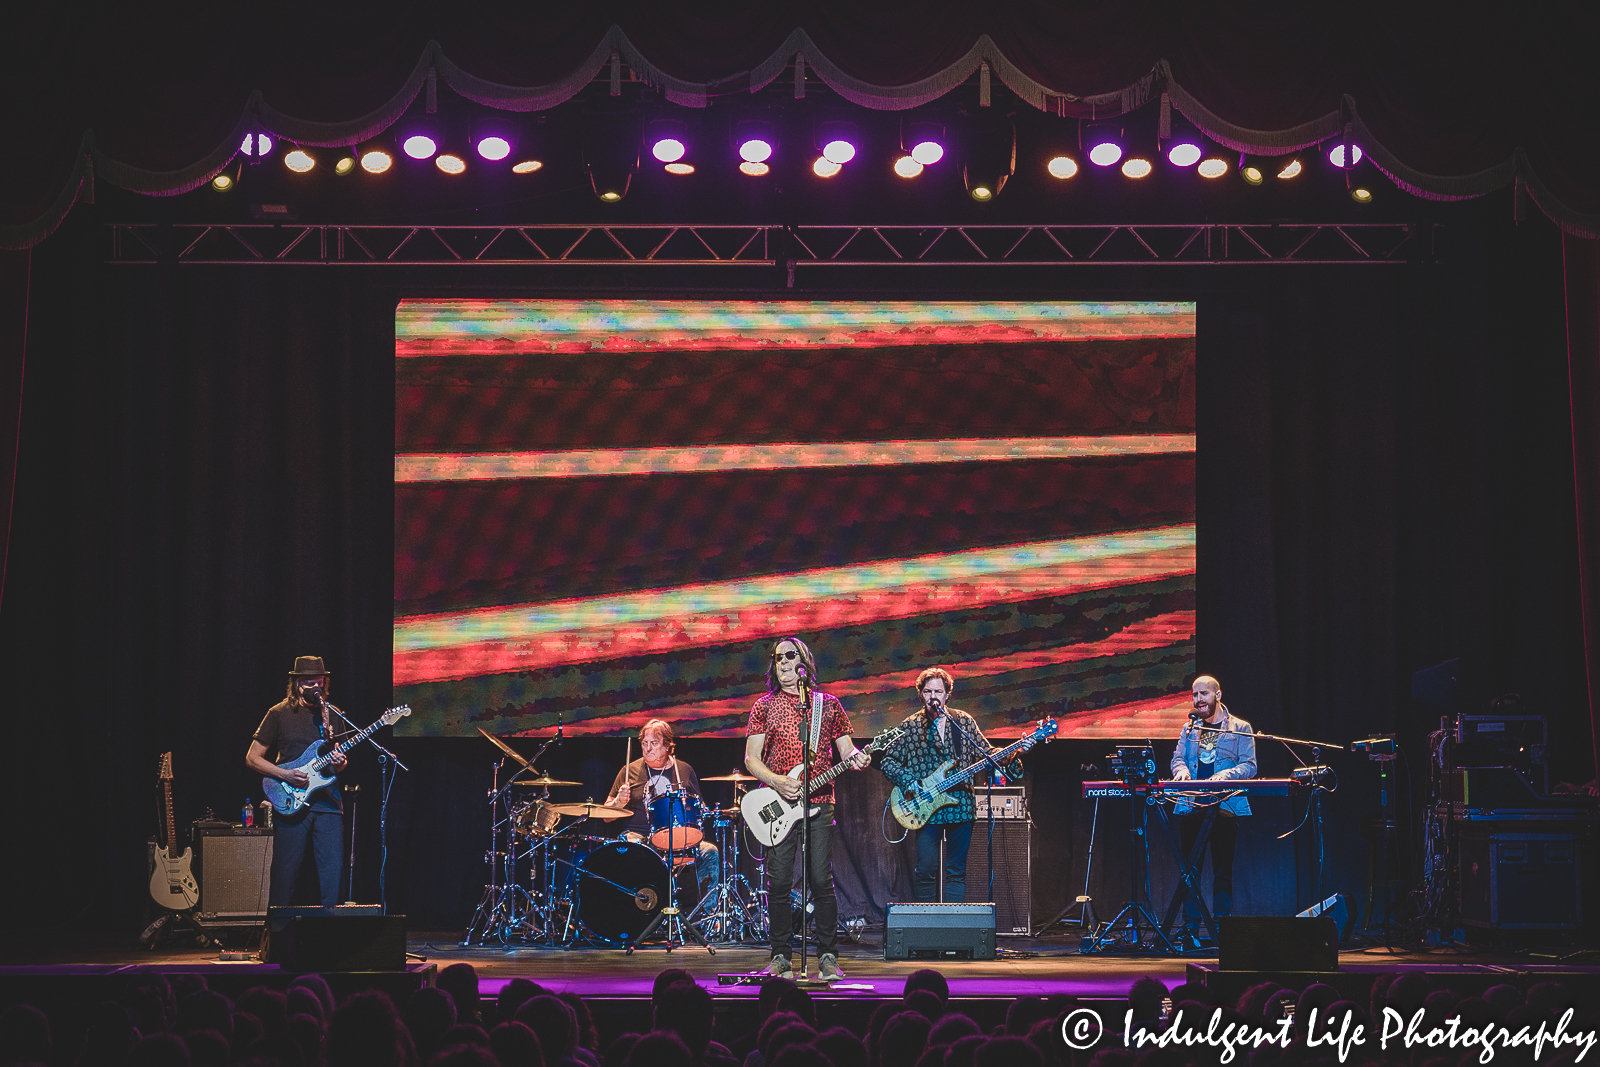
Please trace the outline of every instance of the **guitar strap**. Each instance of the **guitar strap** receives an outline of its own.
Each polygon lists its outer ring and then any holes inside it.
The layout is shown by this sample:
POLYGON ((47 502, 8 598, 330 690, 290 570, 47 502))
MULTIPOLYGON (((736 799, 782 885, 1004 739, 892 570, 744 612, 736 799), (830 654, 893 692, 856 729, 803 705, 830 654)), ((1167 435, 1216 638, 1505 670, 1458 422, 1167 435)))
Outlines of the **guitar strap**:
POLYGON ((820 743, 821 730, 823 718, 823 694, 819 691, 813 691, 809 751, 814 757, 820 743))

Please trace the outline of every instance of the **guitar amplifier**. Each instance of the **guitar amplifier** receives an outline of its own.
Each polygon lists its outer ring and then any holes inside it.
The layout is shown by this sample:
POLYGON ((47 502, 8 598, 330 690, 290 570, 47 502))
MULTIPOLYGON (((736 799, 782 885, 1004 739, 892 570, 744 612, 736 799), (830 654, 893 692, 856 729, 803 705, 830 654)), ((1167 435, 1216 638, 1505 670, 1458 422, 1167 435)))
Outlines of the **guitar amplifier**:
MULTIPOLYGON (((997 815, 993 823, 993 884, 990 892, 990 823, 981 817, 973 824, 966 874, 966 900, 970 902, 992 901, 996 909, 996 932, 999 937, 1028 936, 1031 932, 1031 820, 1003 817, 997 815)), ((995 805, 999 806, 998 788, 995 805)))
POLYGON ((993 789, 980 785, 974 791, 976 806, 975 822, 979 826, 986 825, 992 803, 995 820, 1026 820, 1028 816, 1025 788, 1021 786, 993 787, 993 789))
POLYGON ((269 896, 273 839, 271 829, 236 826, 224 823, 195 823, 193 829, 193 840, 196 854, 194 872, 201 892, 196 916, 202 924, 251 925, 260 923, 266 918, 269 896))
POLYGON ((884 952, 884 959, 927 960, 991 960, 995 958, 995 906, 991 904, 890 903, 887 907, 884 952))

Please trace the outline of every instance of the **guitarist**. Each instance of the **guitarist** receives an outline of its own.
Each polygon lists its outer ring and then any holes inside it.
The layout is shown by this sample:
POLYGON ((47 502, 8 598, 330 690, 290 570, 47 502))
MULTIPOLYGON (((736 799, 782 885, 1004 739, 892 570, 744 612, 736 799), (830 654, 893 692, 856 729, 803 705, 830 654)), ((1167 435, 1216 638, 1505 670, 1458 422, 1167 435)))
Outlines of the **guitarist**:
MULTIPOLYGON (((749 772, 790 802, 801 798, 802 782, 787 775, 811 749, 813 770, 826 770, 834 751, 854 769, 866 768, 872 756, 855 748, 847 715, 836 697, 816 690, 816 666, 810 649, 798 637, 787 637, 776 644, 767 668, 768 692, 754 702, 748 722, 745 764, 749 772)), ((810 796, 820 811, 809 819, 809 848, 806 874, 819 944, 819 975, 826 982, 843 978, 837 959, 837 904, 831 868, 831 837, 834 809, 834 792, 831 782, 810 796)), ((772 957, 765 973, 793 979, 790 961, 793 918, 790 896, 796 853, 808 826, 799 824, 781 841, 769 849, 766 856, 772 957)))
MULTIPOLYGON (((959 767, 969 766, 996 749, 986 740, 972 715, 946 705, 954 684, 951 674, 939 666, 922 671, 915 684, 923 708, 905 720, 906 732, 884 755, 880 768, 894 784, 904 789, 916 784, 950 759, 959 767)), ((913 881, 917 902, 939 902, 938 887, 939 844, 942 837, 945 845, 945 878, 943 903, 964 903, 967 859, 976 811, 975 796, 969 784, 961 784, 951 794, 957 802, 940 808, 917 833, 917 858, 913 881)), ((1018 757, 1004 770, 1008 780, 1021 781, 1024 772, 1018 757)))
MULTIPOLYGON (((295 760, 312 741, 333 739, 333 731, 325 701, 330 677, 320 656, 298 656, 290 673, 285 699, 270 708, 256 730, 246 756, 246 765, 256 773, 304 787, 309 782, 305 770, 279 768, 267 755, 280 762, 295 760)), ((337 788, 323 788, 312 794, 307 808, 291 816, 280 816, 275 820, 269 905, 288 906, 308 845, 313 853, 322 906, 337 906, 343 850, 342 807, 337 788)), ((347 760, 341 755, 328 765, 332 772, 342 771, 347 760)))

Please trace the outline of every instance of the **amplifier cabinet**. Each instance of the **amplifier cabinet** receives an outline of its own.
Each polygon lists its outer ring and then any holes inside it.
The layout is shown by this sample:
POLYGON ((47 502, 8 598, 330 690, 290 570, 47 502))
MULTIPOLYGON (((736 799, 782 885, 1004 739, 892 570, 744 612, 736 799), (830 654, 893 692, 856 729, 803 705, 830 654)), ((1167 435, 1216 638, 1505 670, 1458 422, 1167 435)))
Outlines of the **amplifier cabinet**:
POLYGON ((989 904, 890 903, 887 907, 884 952, 885 960, 991 960, 995 958, 995 905, 989 904))
POLYGON ((1463 828, 1459 836, 1460 888, 1460 920, 1467 925, 1497 929, 1575 929, 1581 925, 1581 845, 1576 835, 1568 833, 1502 833, 1463 828))
POLYGON ((198 919, 203 923, 257 923, 265 920, 269 897, 273 839, 271 829, 197 824, 194 835, 199 890, 198 919))
POLYGON ((989 822, 981 818, 973 824, 966 875, 966 902, 992 901, 996 909, 996 931, 999 936, 1028 936, 1031 931, 1031 819, 995 818, 993 825, 993 886, 990 892, 989 822))

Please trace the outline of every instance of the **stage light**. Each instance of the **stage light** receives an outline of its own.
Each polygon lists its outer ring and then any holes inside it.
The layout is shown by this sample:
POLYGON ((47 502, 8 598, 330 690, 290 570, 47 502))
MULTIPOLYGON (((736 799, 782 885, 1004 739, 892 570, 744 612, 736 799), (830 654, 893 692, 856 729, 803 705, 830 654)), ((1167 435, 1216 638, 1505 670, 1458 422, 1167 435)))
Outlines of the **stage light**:
POLYGON ((767 175, 770 169, 766 163, 762 162, 747 161, 740 162, 739 168, 740 172, 748 176, 755 177, 759 177, 767 175))
POLYGON ((854 122, 829 120, 821 122, 818 127, 818 139, 822 156, 830 162, 841 166, 851 161, 857 153, 856 143, 860 138, 859 129, 854 122))
POLYGON ((270 136, 264 133, 247 133, 240 146, 240 152, 246 156, 261 158, 269 154, 273 147, 273 142, 270 136))
POLYGON ((1139 157, 1130 157, 1122 163, 1121 171, 1125 177, 1132 179, 1141 179, 1148 176, 1153 170, 1153 166, 1149 160, 1139 157))
POLYGON ((1174 114, 1171 120, 1171 131, 1167 139, 1166 153, 1169 162, 1174 166, 1185 168, 1196 165, 1205 154, 1205 140, 1191 124, 1174 114))
POLYGON ((735 123, 734 132, 734 141, 737 146, 739 158, 748 163, 764 164, 773 156, 777 141, 775 128, 772 123, 765 120, 742 120, 735 123))
POLYGON ((1261 185, 1263 181, 1263 173, 1257 166, 1249 164, 1241 165, 1239 172, 1241 177, 1250 185, 1257 186, 1261 185))
POLYGON ((332 169, 336 175, 343 176, 352 173, 358 164, 358 158, 354 150, 350 148, 343 148, 334 162, 332 169))
MULTIPOLYGON (((1345 169, 1345 151, 1343 143, 1334 144, 1329 154, 1329 160, 1335 168, 1345 169)), ((1359 164, 1364 155, 1359 146, 1351 145, 1351 166, 1359 164)))
POLYGON ((402 140, 402 150, 413 159, 424 160, 432 157, 437 151, 437 143, 433 138, 423 134, 413 134, 402 140))
POLYGON ((211 184, 214 189, 220 192, 226 192, 232 189, 235 184, 235 180, 229 175, 225 173, 217 175, 212 181, 211 184))
POLYGON ((1292 179, 1301 174, 1303 167, 1301 160, 1297 157, 1291 157, 1277 172, 1277 178, 1285 180, 1292 179))
POLYGON ((1072 157, 1065 155, 1057 155, 1049 160, 1046 165, 1047 172, 1053 177, 1064 180, 1074 177, 1078 172, 1078 165, 1072 157))
POLYGON ((1091 162, 1098 166, 1109 167, 1120 161, 1123 154, 1123 148, 1121 142, 1122 132, 1120 127, 1110 123, 1096 123, 1088 126, 1085 132, 1085 143, 1088 147, 1088 156, 1091 162))
POLYGON ((416 160, 426 160, 434 157, 444 140, 442 126, 436 118, 425 114, 404 118, 395 127, 394 136, 402 151, 409 157, 416 160))
POLYGON ((998 195, 1015 170, 1016 130, 1012 121, 1004 115, 988 113, 988 109, 982 109, 985 113, 970 118, 961 139, 963 160, 962 173, 964 186, 975 201, 986 202, 998 195))
POLYGON ((1218 157, 1213 157, 1202 160, 1198 165, 1197 170, 1202 178, 1212 179, 1220 177, 1227 173, 1228 165, 1226 161, 1218 157))
POLYGON ((693 174, 695 170, 694 166, 690 164, 681 162, 673 162, 665 165, 663 169, 668 173, 679 176, 693 174))
POLYGON ((498 162, 510 156, 518 141, 516 124, 513 120, 499 116, 487 116, 473 119, 469 126, 469 142, 482 159, 492 162, 498 162))
POLYGON ((513 173, 518 174, 530 174, 540 170, 543 166, 542 161, 535 159, 527 159, 517 163, 511 168, 513 173))
POLYGON ((813 165, 813 172, 818 176, 824 178, 830 178, 840 173, 842 169, 842 164, 829 159, 824 156, 819 156, 813 165))
POLYGON ((1358 204, 1370 204, 1373 200, 1373 195, 1369 189, 1358 187, 1350 191, 1351 198, 1358 204))
POLYGON ((435 158, 436 167, 442 172, 451 175, 458 175, 464 173, 466 169, 465 161, 461 157, 448 153, 442 153, 435 158))
POLYGON ((594 194, 604 202, 615 203, 626 197, 640 160, 643 135, 638 113, 626 109, 601 108, 588 115, 582 134, 584 160, 594 194))
POLYGON ((385 173, 392 167, 393 157, 386 149, 376 146, 369 146, 362 149, 360 155, 360 164, 363 170, 373 175, 385 173))
POLYGON ((284 161, 286 167, 295 173, 307 173, 315 167, 315 158, 301 148, 296 148, 285 154, 284 161))
POLYGON ((924 164, 910 155, 901 155, 893 164, 894 173, 903 178, 914 178, 920 175, 924 169, 924 164))
POLYGON ((1199 145, 1186 141, 1180 141, 1170 146, 1167 153, 1169 162, 1178 167, 1188 167, 1197 164, 1200 160, 1203 153, 1199 145))
POLYGON ((675 163, 683 159, 686 154, 688 143, 687 124, 677 119, 655 119, 647 125, 646 141, 654 158, 664 164, 675 163))
POLYGON ((915 122, 907 125, 902 140, 902 148, 909 144, 909 156, 923 167, 930 166, 939 162, 944 156, 945 129, 941 124, 934 122, 915 122))

